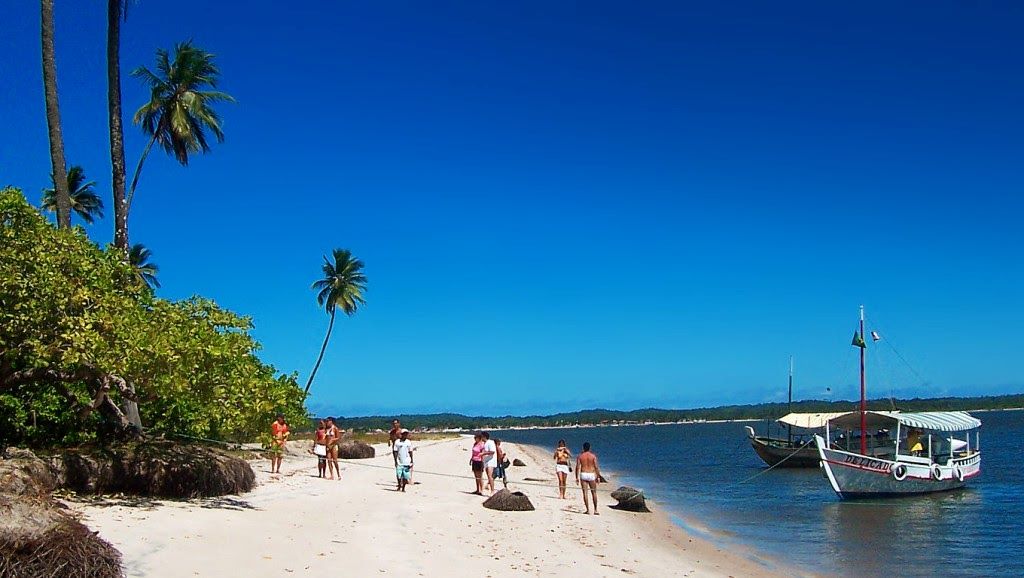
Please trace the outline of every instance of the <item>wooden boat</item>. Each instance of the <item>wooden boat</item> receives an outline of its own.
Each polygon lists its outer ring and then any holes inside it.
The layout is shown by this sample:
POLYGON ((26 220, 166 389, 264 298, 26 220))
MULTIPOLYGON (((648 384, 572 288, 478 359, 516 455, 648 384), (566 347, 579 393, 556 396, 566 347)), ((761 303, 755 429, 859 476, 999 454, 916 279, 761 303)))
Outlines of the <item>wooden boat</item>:
POLYGON ((968 480, 980 474, 980 437, 977 432, 972 446, 970 432, 980 427, 982 422, 965 412, 922 412, 918 413, 866 411, 866 400, 864 311, 861 307, 859 332, 855 333, 853 345, 860 348, 861 401, 859 411, 829 420, 825 436, 816 435, 815 440, 823 471, 834 491, 843 499, 921 494, 951 490, 964 487, 968 480), (847 432, 832 443, 827 441, 833 428, 847 432), (859 436, 851 435, 858 429, 859 436))
POLYGON ((813 436, 816 431, 823 431, 828 421, 846 414, 842 413, 790 413, 777 420, 779 424, 787 427, 787 437, 757 436, 753 427, 745 426, 751 445, 759 457, 767 464, 774 467, 818 467, 820 458, 813 436), (797 428, 797 434, 793 433, 793 428, 797 428))
POLYGON ((825 428, 827 421, 842 414, 838 413, 792 413, 793 374, 793 360, 791 356, 789 368, 788 397, 789 413, 775 422, 787 428, 786 438, 771 437, 770 431, 764 436, 757 436, 753 427, 745 426, 748 438, 756 454, 767 464, 772 467, 817 467, 820 459, 812 437, 814 432, 825 428), (794 426, 798 430, 795 438, 793 430, 794 426))

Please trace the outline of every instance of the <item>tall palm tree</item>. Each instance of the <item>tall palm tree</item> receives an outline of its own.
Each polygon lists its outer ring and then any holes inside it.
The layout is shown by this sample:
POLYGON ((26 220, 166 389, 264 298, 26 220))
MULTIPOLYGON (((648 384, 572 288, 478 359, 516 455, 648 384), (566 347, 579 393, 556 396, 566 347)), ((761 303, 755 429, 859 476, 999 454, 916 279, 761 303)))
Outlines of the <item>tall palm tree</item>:
POLYGON ((125 189, 126 172, 123 133, 119 50, 120 52, 120 30, 121 20, 126 19, 130 0, 108 0, 107 21, 107 65, 109 134, 112 175, 112 197, 114 209, 114 246, 123 251, 128 251, 127 208, 125 189))
POLYGON ((57 75, 55 59, 53 5, 53 0, 41 0, 41 44, 45 105, 51 158, 52 176, 56 191, 56 210, 58 227, 65 228, 70 227, 70 202, 65 159, 56 79, 57 75))
MULTIPOLYGON (((94 190, 95 182, 91 181, 86 182, 84 171, 79 165, 73 165, 67 172, 67 182, 69 189, 70 209, 88 224, 93 224, 95 219, 103 217, 103 202, 94 190)), ((52 212, 56 210, 56 188, 44 189, 42 201, 42 209, 52 212)))
POLYGON ((324 255, 323 278, 313 283, 311 288, 317 291, 317 302, 330 316, 329 326, 317 361, 305 386, 304 393, 308 394, 311 384, 322 361, 333 327, 336 311, 339 306, 347 316, 352 316, 360 305, 365 303, 363 295, 366 289, 367 278, 362 272, 363 262, 353 257, 350 251, 343 249, 333 249, 333 262, 324 255))
POLYGON ((219 142, 223 142, 224 135, 221 129, 219 116, 212 106, 215 102, 234 102, 234 98, 223 92, 203 88, 216 88, 220 73, 213 61, 214 55, 193 46, 190 41, 175 45, 173 63, 167 51, 162 49, 156 51, 156 73, 143 66, 133 70, 132 75, 139 78, 150 87, 151 99, 136 111, 132 122, 140 125, 145 133, 151 137, 139 161, 127 197, 127 208, 129 212, 143 164, 154 143, 158 143, 168 154, 172 154, 183 166, 187 166, 190 154, 209 151, 206 131, 212 132, 219 142))
POLYGON ((131 246, 128 252, 128 261, 132 267, 136 270, 140 280, 153 290, 161 286, 156 276, 159 271, 159 267, 154 263, 150 261, 152 255, 150 250, 146 248, 143 244, 138 243, 131 246))

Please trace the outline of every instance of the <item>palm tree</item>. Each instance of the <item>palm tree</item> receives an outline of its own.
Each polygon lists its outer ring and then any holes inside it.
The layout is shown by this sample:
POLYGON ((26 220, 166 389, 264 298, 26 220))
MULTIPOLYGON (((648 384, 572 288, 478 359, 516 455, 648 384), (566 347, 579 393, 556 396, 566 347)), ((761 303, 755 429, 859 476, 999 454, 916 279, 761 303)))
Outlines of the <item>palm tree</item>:
POLYGON ((128 261, 132 267, 136 270, 140 280, 148 286, 152 290, 161 286, 156 276, 159 271, 159 267, 154 263, 150 261, 152 255, 150 250, 146 248, 143 244, 138 243, 131 246, 128 252, 128 261))
POLYGON ((173 63, 164 49, 156 50, 157 73, 143 66, 133 70, 132 75, 143 80, 151 90, 151 99, 136 111, 132 122, 140 125, 145 133, 151 137, 140 159, 127 196, 127 212, 130 208, 142 167, 154 143, 158 143, 168 154, 172 154, 183 166, 187 166, 190 154, 209 151, 206 132, 211 131, 220 143, 225 138, 220 126, 220 117, 212 107, 215 102, 234 102, 234 98, 223 92, 202 89, 206 87, 216 88, 220 73, 213 61, 213 55, 193 46, 190 41, 175 45, 173 63))
POLYGON ((55 58, 53 9, 53 0, 41 0, 41 43, 44 92, 52 171, 51 176, 55 184, 56 208, 58 227, 65 228, 70 227, 70 202, 68 185, 66 179, 66 167, 56 80, 57 76, 55 58))
POLYGON ((127 206, 125 191, 126 172, 123 135, 119 52, 120 48, 120 29, 121 21, 127 18, 129 0, 108 0, 107 21, 107 66, 109 131, 112 174, 112 195, 114 210, 114 246, 123 251, 128 251, 127 206))
POLYGON ((364 265, 360 260, 353 257, 350 251, 336 248, 333 252, 333 263, 325 255, 322 269, 324 277, 312 284, 312 289, 317 290, 317 302, 330 316, 329 326, 317 361, 305 386, 304 393, 308 394, 311 384, 322 361, 333 327, 336 311, 339 306, 346 315, 352 316, 360 305, 365 303, 363 295, 366 289, 367 278, 362 271, 364 265))
MULTIPOLYGON (((94 191, 95 181, 86 182, 83 168, 74 164, 68 171, 66 179, 69 188, 70 204, 70 209, 89 224, 93 224, 95 218, 103 218, 103 202, 94 191)), ((42 201, 42 209, 52 212, 56 210, 56 192, 54 188, 44 190, 42 201)))

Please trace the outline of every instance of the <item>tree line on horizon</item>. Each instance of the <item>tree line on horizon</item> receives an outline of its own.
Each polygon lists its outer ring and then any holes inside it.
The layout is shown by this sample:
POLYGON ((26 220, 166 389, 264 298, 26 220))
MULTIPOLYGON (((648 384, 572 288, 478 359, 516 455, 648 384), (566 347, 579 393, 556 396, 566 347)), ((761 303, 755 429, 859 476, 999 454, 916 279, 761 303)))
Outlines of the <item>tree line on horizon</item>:
MULTIPOLYGON (((381 415, 353 417, 335 417, 340 427, 359 431, 388 430, 393 419, 400 419, 404 427, 412 429, 451 429, 474 430, 485 428, 535 427, 569 427, 577 425, 606 425, 614 423, 631 423, 730 420, 774 420, 790 412, 789 404, 783 403, 744 404, 690 409, 669 409, 649 408, 630 410, 591 409, 546 415, 512 416, 469 416, 456 413, 381 415)), ((867 409, 877 411, 962 411, 1024 408, 1024 393, 994 396, 893 399, 889 398, 869 400, 867 409)), ((792 412, 814 413, 858 411, 859 400, 806 400, 792 402, 792 412)))
POLYGON ((213 55, 188 41, 176 43, 172 51, 157 48, 155 68, 139 66, 131 72, 150 92, 131 119, 148 138, 128 187, 123 136, 120 49, 121 24, 126 21, 131 0, 108 0, 106 37, 109 138, 114 227, 111 245, 94 244, 82 227, 71 225, 72 213, 90 226, 103 216, 104 203, 81 166, 66 163, 57 82, 53 0, 40 0, 40 29, 44 98, 53 188, 45 189, 39 207, 32 206, 20 188, 0 187, 0 452, 9 444, 40 446, 139 439, 148 434, 248 441, 257 437, 278 412, 297 422, 310 419, 304 404, 329 341, 338 309, 350 317, 362 305, 367 282, 362 262, 345 249, 334 249, 322 266, 323 276, 312 284, 318 304, 330 317, 327 334, 304 388, 298 385, 298 373, 284 374, 256 357, 261 345, 250 335, 252 319, 219 307, 214 301, 198 296, 176 302, 156 297, 158 268, 144 244, 129 245, 128 217, 145 162, 155 145, 186 167, 193 154, 209 152, 210 137, 225 141, 215 104, 236 102, 232 96, 216 89, 221 76, 213 55), (43 211, 56 213, 56 227, 43 216, 43 211))

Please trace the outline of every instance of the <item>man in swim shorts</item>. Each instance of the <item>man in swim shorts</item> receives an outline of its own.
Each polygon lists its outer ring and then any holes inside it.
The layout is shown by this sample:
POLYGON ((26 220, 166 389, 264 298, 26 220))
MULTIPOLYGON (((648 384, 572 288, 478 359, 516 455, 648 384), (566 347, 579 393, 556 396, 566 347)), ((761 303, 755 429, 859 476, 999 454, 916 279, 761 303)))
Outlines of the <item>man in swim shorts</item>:
POLYGON ((583 444, 583 452, 577 457, 576 466, 576 482, 580 484, 583 491, 583 498, 587 515, 591 513, 590 506, 588 499, 588 488, 592 497, 594 509, 593 514, 599 515, 597 504, 597 485, 598 481, 601 477, 598 465, 597 457, 591 450, 591 446, 588 441, 583 444))
POLYGON ((290 433, 283 414, 278 414, 275 420, 271 425, 271 432, 272 438, 270 446, 271 473, 280 473, 280 469, 283 457, 285 446, 290 433))
POLYGON ((398 491, 405 492, 406 486, 409 482, 413 465, 413 449, 411 443, 408 438, 409 434, 409 429, 402 429, 400 433, 400 438, 395 442, 394 446, 397 457, 396 460, 396 476, 398 484, 398 491))

